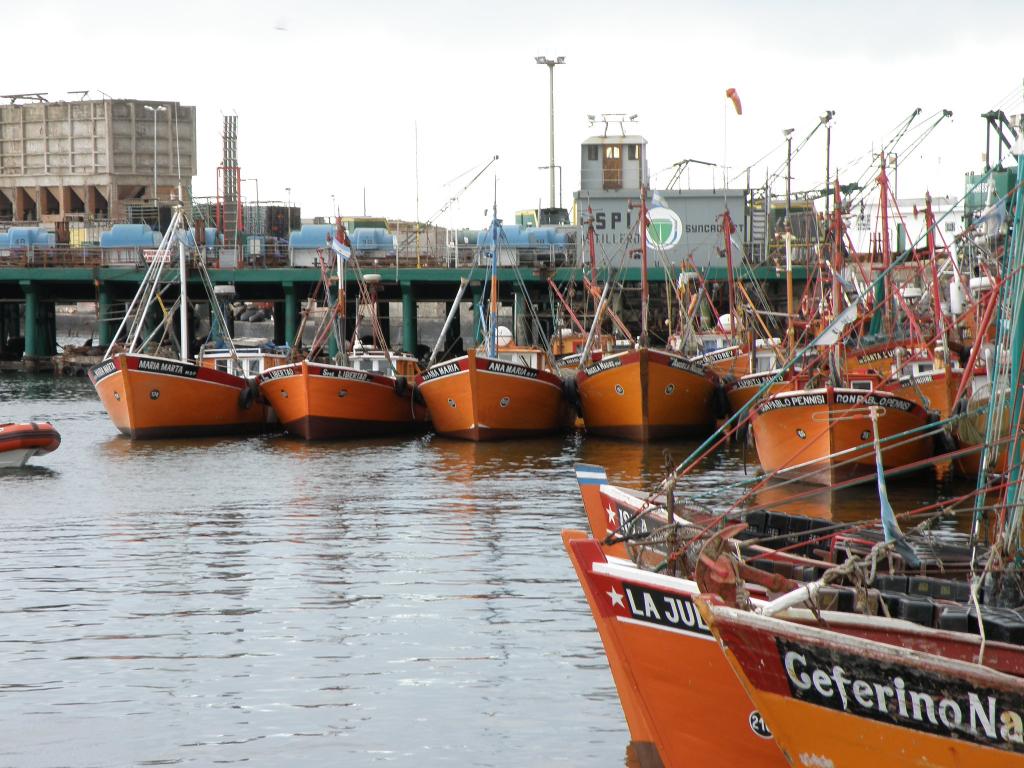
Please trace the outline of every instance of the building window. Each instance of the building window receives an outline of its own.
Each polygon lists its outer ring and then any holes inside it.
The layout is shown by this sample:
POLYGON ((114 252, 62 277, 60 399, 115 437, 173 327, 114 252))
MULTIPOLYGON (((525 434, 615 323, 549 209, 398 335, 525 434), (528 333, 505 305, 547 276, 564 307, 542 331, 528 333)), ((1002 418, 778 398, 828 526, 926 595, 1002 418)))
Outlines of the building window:
POLYGON ((952 221, 945 223, 945 230, 948 232, 954 232, 956 229, 956 222, 952 221))
POLYGON ((587 145, 587 161, 596 161, 599 159, 598 154, 598 145, 587 145))
POLYGON ((616 160, 620 158, 620 146, 616 145, 605 147, 605 158, 608 159, 616 159, 616 160))
POLYGON ((627 145, 627 159, 633 161, 639 160, 639 145, 635 144, 627 145))

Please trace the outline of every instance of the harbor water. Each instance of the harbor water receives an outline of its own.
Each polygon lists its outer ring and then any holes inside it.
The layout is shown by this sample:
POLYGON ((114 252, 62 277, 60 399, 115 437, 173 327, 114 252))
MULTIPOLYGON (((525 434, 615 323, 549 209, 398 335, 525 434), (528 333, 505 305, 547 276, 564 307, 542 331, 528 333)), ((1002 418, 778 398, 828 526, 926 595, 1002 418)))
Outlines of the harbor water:
MULTIPOLYGON (((616 766, 637 764, 591 614, 559 540, 562 527, 586 528, 572 467, 578 462, 604 464, 615 483, 646 489, 660 477, 667 450, 680 461, 696 444, 635 445, 570 435, 542 440, 489 444, 462 443, 432 436, 355 442, 307 443, 280 435, 247 438, 133 442, 117 434, 87 380, 0 374, 0 421, 50 420, 64 439, 59 451, 0 475, 3 534, 0 567, 0 714, 4 727, 0 766, 250 765, 287 766, 616 766)), ((712 456, 679 493, 738 499, 739 484, 753 475, 753 450, 733 446, 712 456)), ((877 491, 867 487, 803 500, 798 511, 856 519, 877 514, 877 491)), ((930 479, 889 486, 896 510, 927 503, 951 489, 930 479)))

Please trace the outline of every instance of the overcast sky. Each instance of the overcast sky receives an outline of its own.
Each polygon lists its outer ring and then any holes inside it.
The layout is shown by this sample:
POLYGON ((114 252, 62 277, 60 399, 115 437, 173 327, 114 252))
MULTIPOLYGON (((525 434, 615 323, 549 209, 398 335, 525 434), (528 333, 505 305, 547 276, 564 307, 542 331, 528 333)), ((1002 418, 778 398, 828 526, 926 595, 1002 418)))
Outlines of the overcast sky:
MULTIPOLYGON (((364 187, 368 214, 414 219, 429 220, 495 154, 500 159, 439 222, 481 227, 496 184, 499 213, 509 220, 516 210, 547 201, 548 127, 548 70, 534 62, 535 55, 567 58, 555 71, 556 163, 564 168, 563 193, 567 208, 579 181, 580 142, 595 132, 586 115, 618 112, 639 115, 631 130, 647 137, 649 164, 656 186, 668 182, 671 163, 689 157, 741 169, 776 150, 750 172, 756 184, 784 161, 783 128, 794 128, 794 145, 810 132, 824 110, 835 110, 831 157, 844 182, 860 174, 868 157, 917 106, 923 110, 918 125, 943 108, 954 112, 909 156, 899 157, 899 196, 963 194, 963 172, 980 168, 985 147, 983 112, 996 107, 1021 112, 1023 66, 1013 63, 1022 44, 1022 0, 843 2, 745 0, 551 3, 526 0, 510 3, 462 0, 180 2, 169 4, 107 0, 101 4, 39 0, 4 8, 4 93, 48 91, 52 100, 82 88, 120 98, 173 100, 197 106, 199 171, 194 185, 197 196, 214 192, 222 113, 237 113, 242 176, 258 179, 261 200, 285 200, 287 186, 306 216, 330 214, 332 194, 343 215, 362 214, 364 187), (737 117, 724 97, 731 86, 741 95, 743 114, 737 117)), ((821 185, 825 169, 824 132, 818 133, 794 161, 794 189, 821 185)), ((695 167, 687 178, 694 188, 712 185, 712 171, 695 167)), ((244 192, 254 199, 256 185, 247 181, 244 192)))

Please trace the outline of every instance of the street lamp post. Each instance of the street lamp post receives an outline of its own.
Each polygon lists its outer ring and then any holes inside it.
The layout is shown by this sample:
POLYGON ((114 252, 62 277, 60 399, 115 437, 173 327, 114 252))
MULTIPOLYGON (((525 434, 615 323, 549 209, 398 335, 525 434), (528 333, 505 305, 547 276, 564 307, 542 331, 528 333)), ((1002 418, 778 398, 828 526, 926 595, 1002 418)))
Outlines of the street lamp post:
POLYGON ((240 180, 243 182, 251 181, 254 182, 255 188, 255 203, 258 211, 260 205, 259 198, 258 178, 246 178, 240 180))
POLYGON ((550 150, 549 157, 550 179, 550 207, 555 208, 555 166, 554 139, 554 116, 553 75, 555 65, 566 63, 563 55, 553 59, 542 56, 536 56, 535 60, 537 64, 546 65, 549 69, 549 90, 550 118, 550 150))
POLYGON ((157 116, 159 112, 164 112, 168 109, 163 105, 151 106, 153 105, 144 105, 144 109, 153 113, 154 122, 153 123, 153 196, 154 206, 156 206, 158 197, 157 190, 157 116))
POLYGON ((791 169, 792 147, 792 134, 794 129, 790 128, 783 131, 787 146, 786 177, 786 192, 785 211, 786 223, 789 224, 790 220, 791 184, 791 169))
POLYGON ((836 113, 832 110, 827 110, 820 119, 821 123, 826 126, 826 151, 825 156, 826 160, 825 195, 825 212, 826 220, 828 219, 830 204, 830 196, 828 192, 830 184, 830 148, 831 120, 836 113))
POLYGON ((252 181, 255 185, 255 204, 256 206, 255 215, 252 220, 256 222, 257 230, 251 234, 265 234, 265 230, 264 223, 261 217, 262 216, 260 208, 258 182, 258 178, 247 178, 239 180, 242 182, 252 181))
MULTIPOLYGON (((555 167, 558 171, 558 199, 559 207, 562 208, 562 165, 557 165, 553 167, 555 167)), ((537 168, 540 170, 548 170, 550 166, 541 166, 537 168)))

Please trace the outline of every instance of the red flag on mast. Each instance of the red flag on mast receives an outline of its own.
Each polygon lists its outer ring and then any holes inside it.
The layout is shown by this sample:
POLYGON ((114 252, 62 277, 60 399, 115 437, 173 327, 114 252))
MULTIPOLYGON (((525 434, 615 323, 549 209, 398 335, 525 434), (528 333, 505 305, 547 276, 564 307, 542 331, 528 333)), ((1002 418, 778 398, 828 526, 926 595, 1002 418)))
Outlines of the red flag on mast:
POLYGON ((730 88, 726 90, 726 95, 732 102, 738 115, 742 115, 742 108, 740 99, 738 93, 735 88, 730 88))

